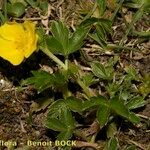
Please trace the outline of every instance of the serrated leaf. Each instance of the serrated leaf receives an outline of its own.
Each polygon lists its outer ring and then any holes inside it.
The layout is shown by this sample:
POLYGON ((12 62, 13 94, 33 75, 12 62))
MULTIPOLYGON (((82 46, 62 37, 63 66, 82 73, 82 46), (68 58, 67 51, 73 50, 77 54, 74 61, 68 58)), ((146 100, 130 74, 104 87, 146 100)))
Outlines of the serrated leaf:
POLYGON ((122 84, 118 81, 110 83, 106 86, 106 89, 111 98, 115 96, 116 93, 120 90, 121 86, 120 84, 122 84))
POLYGON ((65 100, 58 100, 54 102, 49 108, 49 113, 47 115, 47 120, 51 120, 51 118, 55 118, 59 120, 59 121, 64 123, 67 128, 66 129, 66 130, 71 129, 73 129, 75 126, 75 121, 73 117, 72 118, 72 114, 71 112, 68 108, 65 102, 63 101, 65 100))
POLYGON ((8 14, 14 17, 18 17, 22 16, 25 12, 25 5, 23 3, 19 2, 16 2, 12 4, 7 3, 7 8, 8 14))
POLYGON ((80 49, 83 44, 84 44, 83 41, 85 38, 89 30, 88 28, 78 27, 75 32, 74 32, 69 40, 69 44, 70 46, 69 47, 68 54, 75 52, 75 51, 80 49))
POLYGON ((54 21, 52 24, 51 29, 51 31, 56 40, 58 41, 62 44, 63 48, 62 54, 63 53, 65 55, 67 55, 69 40, 69 30, 62 22, 58 22, 54 21))
POLYGON ((70 110, 66 107, 68 106, 64 106, 64 108, 62 108, 63 110, 61 114, 61 121, 63 121, 67 127, 67 131, 69 129, 73 129, 75 126, 75 121, 70 110))
POLYGON ((72 97, 70 97, 66 99, 65 102, 70 109, 75 112, 81 112, 82 110, 82 100, 72 97))
POLYGON ((119 115, 124 117, 129 120, 133 123, 139 123, 140 122, 140 118, 133 113, 129 111, 128 107, 122 102, 124 101, 116 97, 112 98, 110 101, 110 105, 111 109, 119 115))
POLYGON ((92 73, 93 71, 94 75, 100 78, 108 80, 109 78, 108 73, 107 73, 105 68, 104 65, 103 65, 98 62, 93 62, 92 64, 91 62, 92 73))
POLYGON ((31 77, 27 79, 22 82, 22 85, 32 85, 36 88, 39 93, 43 91, 48 88, 53 87, 51 86, 57 87, 61 87, 59 86, 65 85, 66 81, 65 77, 60 73, 49 74, 48 72, 42 71, 32 71, 33 77, 31 77))
POLYGON ((119 115, 120 115, 126 118, 129 118, 129 114, 130 116, 128 108, 124 105, 123 100, 122 100, 117 97, 113 97, 115 98, 110 99, 110 105, 111 109, 119 115))
POLYGON ((67 80, 66 77, 61 73, 57 72, 53 74, 53 80, 54 86, 58 87, 61 86, 65 85, 67 80))
POLYGON ((52 86, 53 84, 53 77, 48 73, 44 71, 32 71, 33 77, 31 77, 27 79, 22 82, 22 85, 32 85, 37 89, 39 93, 48 88, 52 86))
POLYGON ((98 97, 93 97, 88 100, 84 101, 82 106, 84 107, 82 108, 83 110, 84 111, 93 107, 101 105, 103 106, 103 105, 107 107, 109 107, 109 105, 108 101, 105 97, 101 96, 96 96, 98 97))
POLYGON ((64 104, 66 106, 63 100, 61 99, 59 100, 58 100, 52 103, 50 107, 49 106, 49 111, 47 115, 47 118, 56 118, 61 119, 61 115, 64 108, 64 104))
POLYGON ((47 47, 52 53, 57 54, 64 54, 62 53, 63 51, 63 47, 61 43, 55 38, 50 36, 47 36, 45 40, 46 40, 46 43, 47 47))
POLYGON ((96 116, 101 128, 106 125, 107 122, 110 114, 110 108, 108 106, 104 105, 100 105, 97 111, 97 115, 96 116))
POLYGON ((47 120, 45 124, 46 127, 55 131, 66 131, 67 126, 62 122, 59 120, 55 118, 51 118, 47 119, 47 120))
POLYGON ((130 109, 135 109, 143 106, 147 103, 146 102, 143 97, 139 96, 140 97, 135 97, 129 100, 129 102, 125 105, 130 109))

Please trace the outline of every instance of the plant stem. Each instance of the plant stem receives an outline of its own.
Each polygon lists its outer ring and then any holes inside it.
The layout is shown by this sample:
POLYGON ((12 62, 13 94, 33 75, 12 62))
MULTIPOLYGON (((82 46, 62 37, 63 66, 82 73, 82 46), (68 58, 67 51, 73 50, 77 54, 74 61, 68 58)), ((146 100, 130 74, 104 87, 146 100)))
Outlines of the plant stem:
POLYGON ((68 58, 65 59, 65 64, 68 69, 68 64, 69 66, 68 62, 68 58))
POLYGON ((51 51, 46 48, 42 49, 44 48, 40 49, 50 58, 59 65, 65 70, 68 70, 68 66, 66 65, 52 53, 50 52, 51 51))
POLYGON ((95 96, 95 94, 91 89, 90 91, 89 87, 87 87, 78 77, 77 82, 81 87, 87 96, 89 98, 95 96))

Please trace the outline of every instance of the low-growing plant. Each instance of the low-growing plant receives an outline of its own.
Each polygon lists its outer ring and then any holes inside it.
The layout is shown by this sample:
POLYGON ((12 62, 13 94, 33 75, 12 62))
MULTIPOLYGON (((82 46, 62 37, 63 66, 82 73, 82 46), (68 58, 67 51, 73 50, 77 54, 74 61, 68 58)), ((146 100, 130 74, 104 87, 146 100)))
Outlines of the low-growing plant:
MULTIPOLYGON (((99 129, 95 132, 94 136, 96 137, 96 134, 105 127, 109 128, 108 135, 108 139, 110 138, 108 144, 108 148, 111 144, 115 147, 117 147, 117 139, 113 137, 115 136, 110 134, 114 128, 117 128, 116 123, 117 125, 116 118, 120 117, 127 121, 131 122, 134 124, 140 123, 140 118, 131 110, 141 107, 145 105, 145 101, 144 98, 137 90, 133 85, 133 82, 139 82, 141 87, 144 85, 141 81, 141 77, 136 70, 136 69, 130 66, 126 66, 121 72, 115 70, 115 67, 119 61, 119 56, 115 56, 109 59, 107 63, 103 64, 97 61, 87 62, 92 71, 88 72, 81 71, 81 66, 76 64, 69 59, 69 55, 79 50, 84 43, 83 41, 87 35, 89 30, 89 25, 86 29, 82 24, 72 33, 62 22, 58 22, 54 21, 52 24, 51 29, 52 36, 46 35, 43 34, 42 40, 40 42, 40 49, 46 54, 54 61, 57 63, 58 67, 57 71, 51 74, 47 72, 43 71, 33 71, 33 76, 23 81, 23 85, 27 85, 31 84, 40 92, 46 89, 55 89, 55 93, 58 91, 62 93, 62 97, 59 99, 55 99, 50 106, 45 125, 48 128, 58 132, 57 139, 62 140, 66 140, 71 139, 75 135, 84 138, 83 135, 80 135, 80 130, 84 128, 76 117, 76 113, 82 118, 87 119, 91 113, 96 113, 90 121, 95 122, 99 125, 99 129), (78 84, 82 89, 81 93, 83 93, 81 98, 77 98, 74 94, 69 87, 69 84, 78 84), (93 91, 92 88, 95 84, 100 86, 103 90, 103 96, 98 93, 93 91), (64 57, 64 63, 54 54, 61 55, 64 57), (115 127, 111 129, 112 122, 115 127)), ((88 141, 92 141, 94 135, 90 135, 86 140, 88 141)))
MULTIPOLYGON (((103 18, 106 8, 106 1, 102 0, 97 0, 92 11, 98 8, 100 18, 91 17, 91 13, 87 14, 81 23, 73 30, 69 28, 61 21, 52 21, 50 29, 50 34, 46 34, 44 29, 40 26, 37 30, 37 34, 35 31, 35 24, 27 21, 23 23, 4 23, 7 19, 7 15, 18 17, 22 16, 25 12, 25 8, 29 5, 34 8, 39 8, 44 14, 47 10, 48 5, 47 1, 41 1, 27 0, 22 2, 14 1, 10 1, 4 5, 4 11, 0 14, 0 18, 4 25, 0 27, 0 43, 5 44, 0 50, 0 56, 12 63, 14 65, 18 65, 26 58, 27 58, 37 49, 49 56, 47 57, 56 63, 55 68, 53 73, 41 70, 32 71, 32 76, 22 81, 21 86, 26 86, 31 85, 36 89, 38 94, 47 91, 51 92, 51 97, 47 98, 47 102, 43 101, 44 104, 40 104, 42 109, 48 108, 42 106, 44 105, 49 106, 47 116, 44 122, 45 127, 54 131, 56 131, 58 140, 79 139, 90 142, 94 142, 100 130, 106 130, 107 141, 104 148, 110 150, 117 149, 118 145, 118 139, 115 137, 119 122, 129 122, 135 125, 140 123, 140 118, 133 110, 142 107, 146 104, 145 98, 149 95, 150 91, 149 74, 142 76, 139 73, 132 65, 126 65, 124 68, 120 67, 120 58, 117 54, 111 57, 104 63, 98 60, 91 61, 89 60, 84 60, 85 65, 88 67, 88 71, 84 71, 81 64, 72 59, 72 55, 79 53, 86 40, 90 39, 96 41, 104 50, 109 48, 114 49, 128 49, 128 47, 124 47, 123 44, 129 33, 133 29, 133 25, 143 14, 145 10, 143 9, 148 7, 147 1, 132 1, 132 7, 140 8, 135 14, 134 18, 126 33, 118 45, 113 44, 109 44, 108 37, 113 33, 112 26, 116 14, 120 7, 119 5, 111 19, 107 19, 103 18), (4 30, 13 28, 17 29, 11 32, 10 36, 3 38, 4 30), (7 44, 12 45, 15 52, 13 56, 8 56, 5 52, 9 53, 10 48, 7 44), (92 125, 96 125, 95 130, 88 133, 91 129, 92 125), (18 43, 18 33, 20 37, 22 37, 18 43), (27 40, 29 44, 25 45, 27 40), (23 48, 22 45, 28 47, 23 48), (86 126, 83 122, 87 122, 86 126), (21 33, 25 34, 20 36, 21 33)), ((31 110, 31 115, 36 111, 36 107, 31 110)), ((131 2, 126 1, 124 5, 129 5, 131 2)), ((124 1, 120 1, 121 6, 124 1)))

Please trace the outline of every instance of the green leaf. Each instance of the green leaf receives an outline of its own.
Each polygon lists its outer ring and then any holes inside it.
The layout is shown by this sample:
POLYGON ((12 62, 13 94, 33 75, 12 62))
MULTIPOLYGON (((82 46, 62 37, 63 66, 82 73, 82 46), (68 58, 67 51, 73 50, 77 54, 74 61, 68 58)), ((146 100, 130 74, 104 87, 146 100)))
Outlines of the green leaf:
POLYGON ((80 24, 80 26, 85 27, 90 27, 94 26, 95 28, 95 32, 93 34, 89 34, 89 36, 97 42, 103 47, 106 47, 107 45, 107 34, 110 34, 111 32, 111 28, 112 22, 110 20, 101 18, 96 18, 92 17, 92 18, 87 19, 80 24))
POLYGON ((136 69, 130 66, 126 67, 125 66, 125 70, 127 74, 125 79, 128 81, 133 80, 138 80, 137 72, 136 69))
POLYGON ((101 106, 109 107, 109 105, 108 101, 105 97, 101 96, 96 96, 98 97, 93 97, 88 100, 84 101, 82 106, 84 107, 82 108, 83 110, 84 111, 93 107, 103 105, 101 106))
POLYGON ((118 55, 114 55, 116 56, 112 57, 109 59, 107 64, 109 65, 107 66, 112 66, 116 65, 116 64, 119 60, 120 59, 118 55))
POLYGON ((139 92, 145 97, 150 94, 150 74, 149 73, 145 73, 147 74, 144 74, 143 78, 141 80, 142 82, 139 87, 139 92))
POLYGON ((98 0, 95 2, 97 2, 99 10, 100 16, 103 16, 104 13, 106 8, 106 4, 105 0, 98 0))
POLYGON ((84 44, 83 41, 85 38, 89 30, 88 28, 78 27, 75 32, 74 32, 69 40, 69 44, 70 46, 69 47, 68 54, 72 53, 80 49, 83 44, 84 44))
POLYGON ((94 74, 96 76, 100 78, 107 79, 107 74, 104 66, 101 64, 97 62, 93 63, 91 63, 92 71, 94 74))
POLYGON ((119 115, 124 117, 131 121, 133 123, 139 123, 140 122, 140 118, 133 113, 131 111, 130 113, 128 107, 126 106, 125 105, 123 102, 124 101, 116 97, 115 97, 111 99, 110 100, 110 105, 111 109, 119 115))
POLYGON ((60 73, 57 73, 57 72, 53 74, 50 74, 44 71, 32 71, 33 77, 31 77, 23 81, 22 83, 23 87, 25 85, 33 85, 37 90, 39 93, 43 91, 48 88, 52 87, 59 88, 61 86, 65 85, 66 81, 65 77, 60 73))
POLYGON ((101 128, 106 125, 107 122, 110 114, 110 108, 108 106, 104 105, 100 105, 97 111, 97 119, 99 123, 101 128))
POLYGON ((111 33, 112 33, 112 27, 111 29, 112 24, 110 20, 100 20, 102 21, 98 21, 95 25, 96 30, 95 31, 93 34, 90 34, 90 37, 97 42, 104 48, 107 46, 107 35, 111 33))
POLYGON ((34 0, 26 0, 27 3, 33 7, 33 8, 38 6, 38 2, 34 0))
POLYGON ((55 54, 59 54, 63 55, 63 47, 61 43, 55 38, 51 36, 47 36, 45 40, 46 42, 47 47, 51 52, 55 54))
POLYGON ((73 117, 72 118, 72 113, 71 112, 66 105, 65 107, 64 105, 64 109, 62 106, 63 111, 61 113, 61 121, 64 122, 67 128, 67 130, 70 129, 74 129, 75 127, 75 121, 73 117))
MULTIPOLYGON (((44 27, 40 26, 36 31, 36 32, 38 35, 38 42, 40 46, 46 46, 45 45, 46 41, 45 43, 46 36, 47 37, 49 36, 45 35, 45 31, 44 27)), ((44 48, 45 48, 46 47, 44 47, 44 48)))
POLYGON ((132 123, 136 124, 140 123, 140 119, 135 113, 131 112, 129 115, 129 119, 132 123))
POLYGON ((45 124, 46 127, 55 131, 66 131, 67 126, 62 122, 59 120, 55 118, 51 118, 47 119, 47 120, 45 124))
POLYGON ((47 41, 48 48, 54 53, 56 54, 60 54, 66 56, 70 55, 69 54, 74 52, 80 49, 83 44, 83 41, 89 30, 88 28, 84 28, 80 26, 71 34, 68 28, 61 22, 57 22, 55 21, 52 23, 51 30, 53 37, 48 38, 47 41))
POLYGON ((8 2, 7 6, 7 10, 8 14, 14 17, 18 17, 22 16, 25 12, 25 5, 23 3, 17 2, 16 3, 10 4, 8 2))
POLYGON ((118 148, 118 142, 117 138, 112 138, 108 141, 107 150, 117 150, 118 148))
POLYGON ((115 96, 116 93, 120 90, 121 86, 120 84, 122 84, 118 81, 110 83, 106 86, 106 89, 111 98, 115 96))
POLYGON ((104 48, 104 47, 108 46, 107 45, 106 41, 105 41, 100 38, 99 37, 97 33, 92 33, 94 34, 89 34, 90 37, 104 48))
POLYGON ((37 89, 39 93, 52 86, 53 84, 53 76, 48 73, 44 71, 32 71, 33 77, 31 77, 25 80, 23 80, 22 85, 32 85, 37 89))
POLYGON ((62 53, 65 55, 69 54, 68 53, 69 38, 69 30, 62 22, 58 22, 54 21, 52 24, 51 29, 51 31, 56 40, 59 41, 63 47, 63 49, 62 53))
POLYGON ((65 85, 67 81, 66 77, 61 73, 57 72, 56 72, 52 74, 53 76, 53 85, 54 87, 58 87, 58 88, 65 85))
POLYGON ((129 100, 129 102, 125 105, 130 109, 135 109, 143 106, 147 103, 146 102, 143 97, 139 96, 137 97, 135 97, 129 100))
POLYGON ((68 131, 63 131, 58 134, 57 139, 57 140, 62 141, 63 140, 67 140, 71 138, 73 133, 73 131, 71 130, 66 130, 68 131))
POLYGON ((45 14, 48 10, 48 2, 46 1, 39 1, 39 7, 45 14))
POLYGON ((81 77, 81 79, 86 86, 88 87, 94 83, 94 77, 92 73, 87 73, 81 77))
POLYGON ((76 76, 78 74, 79 66, 78 66, 73 63, 69 62, 69 68, 67 72, 69 78, 70 76, 73 77, 71 76, 76 76))
POLYGON ((52 103, 50 107, 49 106, 49 111, 47 115, 47 118, 53 118, 62 119, 60 118, 63 110, 64 105, 65 105, 63 100, 61 99, 59 100, 58 100, 52 103))
POLYGON ((70 109, 75 112, 81 112, 82 110, 82 100, 72 97, 70 97, 66 99, 65 102, 70 109))
POLYGON ((123 100, 120 99, 116 97, 115 97, 111 99, 110 100, 110 105, 111 109, 119 115, 120 115, 126 118, 129 118, 130 113, 129 112, 128 108, 124 105, 123 100))
POLYGON ((97 32, 96 33, 100 41, 104 43, 105 44, 107 44, 107 40, 106 37, 107 39, 105 31, 102 26, 98 26, 97 24, 96 29, 97 32))
POLYGON ((91 62, 92 73, 93 71, 94 75, 105 80, 111 80, 113 77, 113 68, 111 67, 106 68, 106 67, 98 62, 93 62, 92 64, 91 62))
POLYGON ((72 114, 71 112, 64 101, 65 100, 59 100, 55 101, 49 108, 49 111, 47 115, 47 121, 51 120, 51 118, 54 118, 59 120, 59 121, 64 123, 66 127, 66 129, 64 130, 73 129, 75 126, 75 121, 73 117, 72 118, 72 114))

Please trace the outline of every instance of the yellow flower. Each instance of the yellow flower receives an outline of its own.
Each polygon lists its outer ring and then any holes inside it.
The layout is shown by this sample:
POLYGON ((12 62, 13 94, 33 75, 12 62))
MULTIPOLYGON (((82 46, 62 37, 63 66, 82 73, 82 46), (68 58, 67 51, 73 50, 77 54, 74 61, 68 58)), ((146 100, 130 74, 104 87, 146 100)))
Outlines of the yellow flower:
POLYGON ((28 58, 37 48, 37 41, 38 37, 36 33, 35 32, 35 25, 34 23, 29 21, 26 21, 23 23, 10 22, 6 23, 0 27, 0 57, 7 60, 14 65, 18 65, 25 59, 23 58, 28 58))

